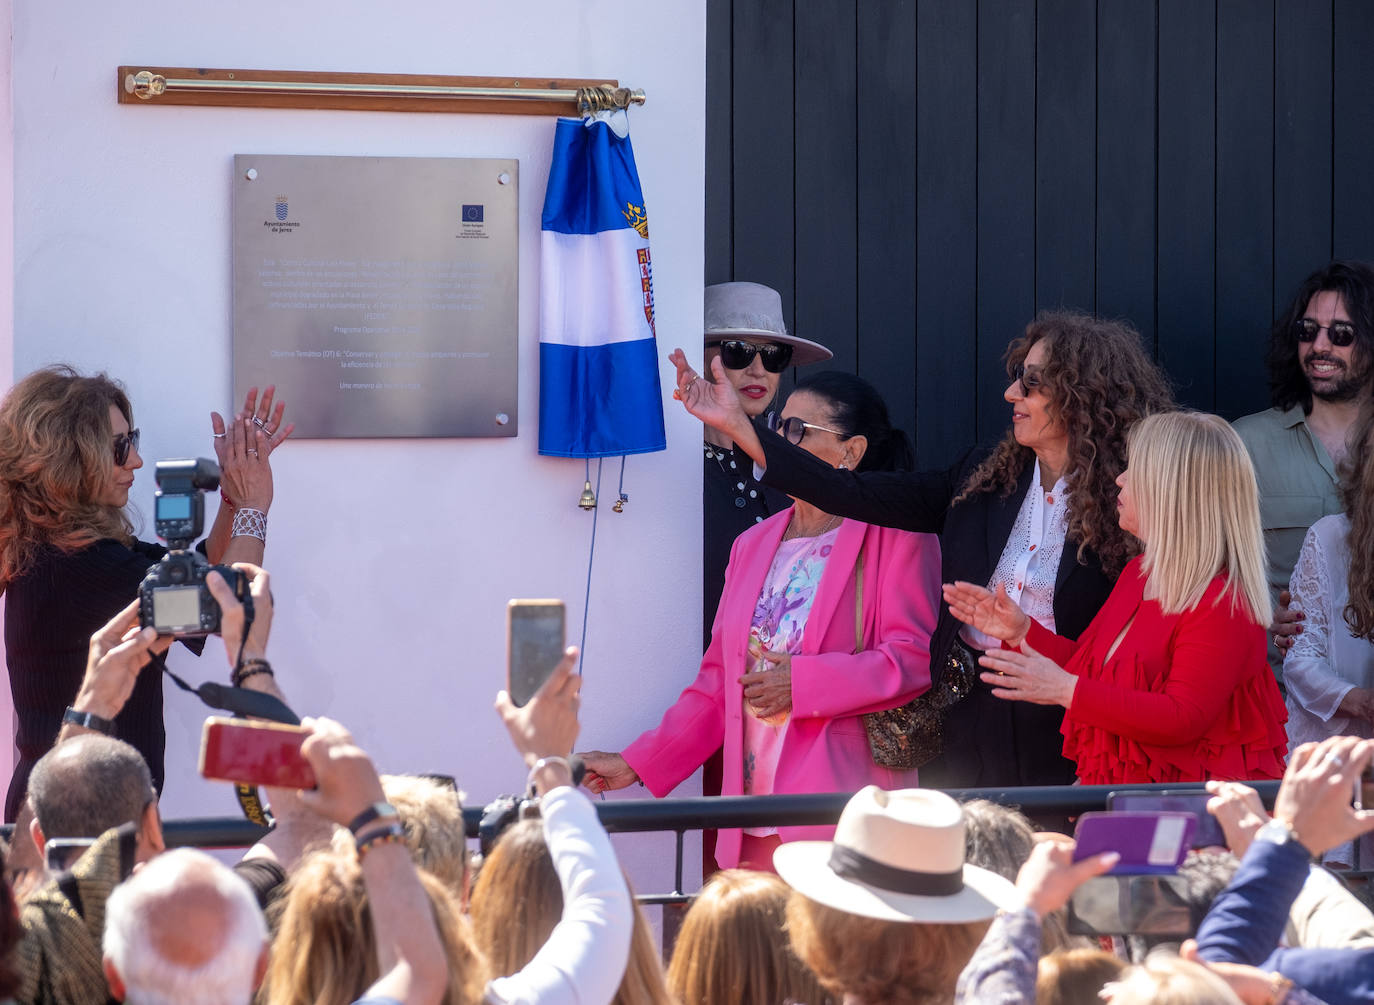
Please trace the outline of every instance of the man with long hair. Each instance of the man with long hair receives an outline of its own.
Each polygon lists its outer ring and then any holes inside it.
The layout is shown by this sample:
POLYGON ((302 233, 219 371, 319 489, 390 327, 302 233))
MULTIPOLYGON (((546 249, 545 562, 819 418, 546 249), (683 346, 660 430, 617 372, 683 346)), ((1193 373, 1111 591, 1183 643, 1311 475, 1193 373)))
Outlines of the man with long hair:
MULTIPOLYGON (((1347 437, 1357 418, 1362 400, 1374 390, 1374 268, 1362 262, 1335 261, 1314 272, 1300 285, 1289 306, 1274 323, 1267 360, 1272 408, 1238 419, 1234 425, 1250 453, 1256 469, 1271 591, 1281 608, 1287 605, 1285 593, 1308 528, 1321 517, 1341 512, 1336 469, 1348 451, 1347 437)), ((1270 639, 1269 658, 1282 687, 1281 666, 1289 641, 1279 633, 1270 639)), ((1295 624, 1284 631, 1300 631, 1295 624)))

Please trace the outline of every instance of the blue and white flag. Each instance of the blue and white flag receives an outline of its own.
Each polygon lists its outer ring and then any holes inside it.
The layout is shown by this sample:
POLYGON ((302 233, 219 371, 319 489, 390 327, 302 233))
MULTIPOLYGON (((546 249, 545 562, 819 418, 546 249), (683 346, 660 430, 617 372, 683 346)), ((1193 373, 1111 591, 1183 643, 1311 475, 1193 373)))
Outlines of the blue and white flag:
POLYGON ((647 220, 624 111, 582 119, 557 119, 551 168, 542 216, 539 451, 543 455, 589 458, 658 451, 666 447, 653 308, 652 279, 647 220))

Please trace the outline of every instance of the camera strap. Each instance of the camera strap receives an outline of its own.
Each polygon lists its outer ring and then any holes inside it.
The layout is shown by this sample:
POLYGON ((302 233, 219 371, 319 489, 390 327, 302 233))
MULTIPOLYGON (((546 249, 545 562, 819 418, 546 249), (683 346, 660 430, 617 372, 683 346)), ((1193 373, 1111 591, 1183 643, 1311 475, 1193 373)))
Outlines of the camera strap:
MULTIPOLYGON (((193 687, 167 666, 162 655, 157 653, 152 660, 181 689, 196 696, 209 708, 230 712, 237 718, 253 717, 291 725, 300 725, 300 719, 284 702, 274 696, 262 692, 208 682, 193 687)), ((257 787, 235 782, 235 792, 242 811, 247 819, 260 826, 271 827, 273 823, 272 817, 263 805, 257 787)))

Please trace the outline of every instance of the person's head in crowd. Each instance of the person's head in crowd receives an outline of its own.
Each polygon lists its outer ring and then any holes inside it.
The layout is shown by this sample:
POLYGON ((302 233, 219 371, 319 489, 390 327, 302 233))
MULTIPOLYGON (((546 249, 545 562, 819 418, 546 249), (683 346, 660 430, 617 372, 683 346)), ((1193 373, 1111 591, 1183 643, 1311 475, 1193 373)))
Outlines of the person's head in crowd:
MULTIPOLYGON (((360 997, 379 977, 375 937, 361 866, 353 849, 324 848, 308 855, 287 880, 286 888, 273 906, 276 935, 259 1002, 267 1005, 348 1005, 360 997)), ((442 1005, 476 1005, 483 1000, 485 964, 474 944, 456 892, 422 868, 417 871, 429 900, 448 962, 449 984, 442 1005)))
POLYGON ((1334 261, 1309 275, 1299 287, 1287 309, 1276 320, 1272 329, 1268 359, 1271 404, 1283 411, 1298 406, 1310 413, 1314 398, 1332 402, 1346 402, 1369 390, 1374 361, 1374 267, 1359 261, 1334 261))
POLYGON ((833 842, 804 841, 781 845, 773 858, 779 874, 794 890, 786 911, 791 942, 798 955, 833 995, 867 1005, 950 1000, 957 980, 999 909, 1016 909, 1022 901, 1011 881, 965 862, 964 818, 957 802, 940 792, 916 789, 888 792, 869 785, 850 799, 841 816, 833 842))
POLYGON ((1215 576, 1222 575, 1227 582, 1222 595, 1257 624, 1269 625, 1272 605, 1265 577, 1265 552, 1253 464, 1240 437, 1224 419, 1204 412, 1174 411, 1149 416, 1136 426, 1130 436, 1128 470, 1118 477, 1120 526, 1144 542, 1143 570, 1164 613, 1173 614, 1195 606, 1215 576))
POLYGON ((144 862, 163 851, 164 845, 155 789, 146 763, 135 747, 115 738, 92 733, 74 737, 54 747, 35 764, 29 779, 28 797, 34 812, 30 832, 41 857, 49 838, 95 838, 110 829, 130 822, 138 825, 137 859, 144 862))
POLYGON ((24 934, 19 915, 18 899, 8 879, 8 847, 0 839, 0 1001, 8 1001, 18 990, 20 980, 14 968, 12 952, 24 934))
POLYGON ((1374 395, 1365 400, 1349 440, 1349 451, 1340 469, 1340 491, 1343 510, 1349 522, 1347 540, 1351 565, 1347 574, 1348 602, 1341 616, 1354 636, 1374 642, 1374 395))
POLYGON ((6 852, 5 875, 18 902, 24 900, 30 892, 47 880, 47 873, 43 852, 39 850, 32 835, 34 817, 31 802, 26 795, 16 816, 10 841, 6 852))
MULTIPOLYGON (((1239 865, 1239 860, 1228 851, 1194 851, 1189 853, 1178 869, 1178 874, 1184 881, 1184 899, 1190 914, 1190 932, 1195 934, 1215 899, 1230 883, 1239 865)), ((1154 936, 1131 934, 1126 936, 1126 944, 1131 961, 1138 963, 1145 961, 1152 951, 1162 948, 1177 951, 1184 938, 1180 936, 1154 936)))
POLYGON ((267 928, 252 892, 231 870, 204 853, 191 849, 178 849, 157 857, 112 891, 107 901, 103 946, 106 978, 115 997, 132 1005, 248 1005, 267 965, 267 928))
POLYGON ((1055 952, 1039 959, 1035 1005, 1101 1005, 1101 991, 1106 984, 1118 978, 1127 965, 1123 960, 1099 949, 1082 948, 1055 952))
POLYGON ((893 426, 884 399, 870 383, 857 375, 840 371, 826 371, 804 378, 790 393, 782 410, 773 420, 777 432, 834 466, 860 471, 885 471, 908 470, 913 466, 914 452, 909 439, 901 429, 893 426))
POLYGON ((1112 1005, 1242 1005, 1241 1000, 1224 979, 1204 966, 1167 953, 1155 953, 1145 963, 1130 967, 1115 981, 1107 985, 1101 998, 1112 1005))
MULTIPOLYGON (((965 859, 968 864, 979 866, 1014 883, 1035 844, 1035 828, 1028 818, 1014 809, 986 800, 972 800, 962 804, 965 824, 965 859)), ((1042 951, 1046 953, 1081 944, 1080 940, 1068 934, 1062 912, 1053 912, 1042 921, 1042 951)))
POLYGON ((1144 416, 1173 407, 1166 376, 1146 354, 1137 331, 1124 321, 1110 321, 1075 312, 1041 312, 1008 347, 1006 359, 1010 382, 1003 396, 1012 407, 1012 428, 990 456, 970 477, 956 502, 986 491, 1012 494, 1031 455, 1065 479, 1069 498, 1067 537, 1079 543, 1080 553, 1094 551, 1110 575, 1119 572, 1139 547, 1116 523, 1116 479, 1125 464, 1127 432, 1144 416))
MULTIPOLYGON (((549 938, 563 914, 564 902, 560 882, 544 837, 542 820, 527 817, 507 827, 483 862, 473 887, 470 910, 475 940, 488 961, 492 979, 515 974, 525 967, 549 938)), ((628 965, 612 1005, 669 1005, 673 1001, 667 990, 662 964, 649 927, 636 904, 628 965)))
MULTIPOLYGON (((463 901, 468 891, 468 853, 460 792, 454 787, 423 775, 382 775, 381 780, 388 801, 396 810, 405 833, 405 842, 416 864, 444 883, 463 901)), ((332 844, 342 852, 355 848, 352 835, 345 830, 335 830, 332 844)))
POLYGON ((728 1001, 743 1005, 774 1005, 789 1001, 820 1005, 830 1000, 814 975, 795 956, 788 941, 785 925, 789 887, 776 875, 732 868, 714 874, 694 899, 681 925, 667 973, 669 988, 682 1005, 710 1005, 728 1001))
POLYGON ((68 366, 51 366, 33 372, 16 383, 0 404, 0 587, 22 574, 36 548, 46 543, 71 552, 103 538, 130 539, 133 528, 124 511, 134 471, 142 466, 130 402, 122 387, 104 374, 82 376, 68 366))
POLYGON ((705 374, 711 374, 711 359, 720 356, 728 380, 735 389, 746 414, 755 419, 765 412, 776 396, 781 374, 789 366, 799 366, 831 359, 833 353, 817 343, 789 334, 784 323, 780 293, 766 286, 749 282, 729 282, 706 287, 704 299, 705 374))

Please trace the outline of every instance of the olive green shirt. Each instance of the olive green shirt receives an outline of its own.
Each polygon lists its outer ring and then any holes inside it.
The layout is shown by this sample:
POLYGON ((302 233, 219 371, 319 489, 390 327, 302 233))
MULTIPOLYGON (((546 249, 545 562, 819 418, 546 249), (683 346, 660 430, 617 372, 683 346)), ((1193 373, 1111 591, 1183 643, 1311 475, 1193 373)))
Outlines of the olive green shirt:
MULTIPOLYGON (((1237 419, 1233 425, 1249 451, 1256 473, 1267 557, 1267 577, 1276 603, 1279 590, 1287 589, 1308 528, 1321 517, 1342 512, 1335 468, 1327 450, 1309 428, 1301 405, 1283 411, 1273 408, 1237 419)), ((1269 661, 1282 684, 1282 660, 1270 638, 1269 661)))

